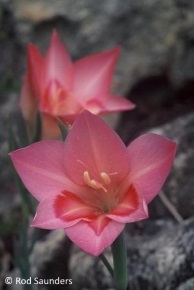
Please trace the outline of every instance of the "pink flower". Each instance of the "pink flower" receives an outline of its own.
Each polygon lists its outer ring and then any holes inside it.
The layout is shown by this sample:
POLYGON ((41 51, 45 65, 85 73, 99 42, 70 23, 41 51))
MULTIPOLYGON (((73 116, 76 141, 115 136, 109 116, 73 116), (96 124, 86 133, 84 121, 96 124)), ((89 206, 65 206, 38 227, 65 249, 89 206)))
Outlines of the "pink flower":
POLYGON ((72 124, 78 114, 86 109, 95 114, 103 114, 113 112, 133 109, 135 105, 124 98, 113 96, 110 92, 112 78, 115 67, 120 51, 118 47, 102 53, 90 55, 79 60, 73 63, 66 49, 59 38, 58 34, 54 30, 50 44, 45 57, 41 55, 36 46, 30 44, 28 48, 28 68, 23 85, 20 102, 20 106, 24 117, 29 123, 30 131, 33 127, 36 106, 42 114, 43 128, 43 139, 59 136, 59 130, 56 121, 56 117, 60 118, 65 122, 72 124))
POLYGON ((107 246, 111 245, 123 229, 126 223, 138 221, 148 217, 147 205, 156 195, 160 190, 170 170, 174 158, 176 147, 175 143, 163 137, 153 134, 145 134, 134 140, 127 148, 115 132, 97 116, 85 111, 78 116, 67 137, 65 142, 54 140, 37 142, 27 147, 10 153, 11 158, 23 182, 39 203, 36 215, 32 223, 33 226, 46 229, 64 228, 70 239, 83 250, 93 255, 99 255, 107 246))

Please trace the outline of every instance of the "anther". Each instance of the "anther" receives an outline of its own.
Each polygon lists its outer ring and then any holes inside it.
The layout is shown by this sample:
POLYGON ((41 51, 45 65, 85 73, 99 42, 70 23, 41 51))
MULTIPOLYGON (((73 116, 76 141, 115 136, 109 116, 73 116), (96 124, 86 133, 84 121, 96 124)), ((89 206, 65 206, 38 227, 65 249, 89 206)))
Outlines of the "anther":
POLYGON ((102 171, 100 175, 103 180, 105 184, 105 185, 109 185, 111 182, 111 180, 107 173, 103 172, 102 171))
POLYGON ((83 173, 83 177, 86 184, 94 189, 100 189, 101 187, 101 185, 97 183, 94 179, 91 179, 88 171, 86 171, 83 173))

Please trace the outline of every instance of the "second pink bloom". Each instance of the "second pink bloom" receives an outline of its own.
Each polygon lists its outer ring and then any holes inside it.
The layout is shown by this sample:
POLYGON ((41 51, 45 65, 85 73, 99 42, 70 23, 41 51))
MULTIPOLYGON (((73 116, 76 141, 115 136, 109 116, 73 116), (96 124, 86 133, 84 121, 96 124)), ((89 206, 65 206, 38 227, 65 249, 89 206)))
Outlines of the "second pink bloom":
POLYGON ((57 117, 68 123, 72 124, 78 114, 86 109, 95 114, 103 114, 111 112, 134 109, 135 105, 129 101, 125 99, 111 94, 110 90, 113 75, 115 67, 120 51, 118 47, 102 53, 90 55, 79 60, 73 63, 68 52, 62 43, 57 33, 54 30, 50 44, 45 56, 43 57, 36 46, 30 44, 28 48, 28 65, 26 74, 23 85, 20 102, 22 112, 30 127, 32 129, 34 123, 34 119, 36 108, 42 113, 43 131, 43 139, 47 139, 58 136, 59 132, 56 120, 57 117))

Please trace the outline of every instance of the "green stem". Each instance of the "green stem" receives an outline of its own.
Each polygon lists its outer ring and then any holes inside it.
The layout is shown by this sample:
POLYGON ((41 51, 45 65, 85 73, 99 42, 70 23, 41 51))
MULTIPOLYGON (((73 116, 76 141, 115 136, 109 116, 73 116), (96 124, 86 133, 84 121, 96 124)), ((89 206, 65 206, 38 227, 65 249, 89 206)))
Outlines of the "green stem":
POLYGON ((42 124, 41 115, 39 111, 37 111, 36 114, 36 123, 34 135, 32 139, 31 143, 37 142, 41 140, 42 130, 42 124))
POLYGON ((117 289, 120 290, 126 290, 127 288, 128 283, 127 270, 127 257, 125 241, 124 236, 124 234, 123 231, 113 243, 112 246, 113 259, 114 265, 114 278, 117 285, 117 289))
POLYGON ((114 277, 114 272, 111 266, 106 258, 102 253, 99 257, 104 264, 108 270, 112 277, 114 277))
POLYGON ((65 125, 58 117, 57 119, 58 127, 59 127, 62 137, 62 139, 64 142, 68 134, 69 128, 66 124, 66 127, 65 125))

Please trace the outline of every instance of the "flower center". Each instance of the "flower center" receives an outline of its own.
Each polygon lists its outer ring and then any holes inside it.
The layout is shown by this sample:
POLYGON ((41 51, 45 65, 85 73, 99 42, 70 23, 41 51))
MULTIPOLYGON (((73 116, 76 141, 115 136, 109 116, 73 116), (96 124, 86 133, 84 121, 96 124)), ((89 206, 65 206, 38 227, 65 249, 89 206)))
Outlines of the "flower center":
POLYGON ((71 93, 63 87, 61 85, 57 80, 51 80, 48 85, 45 89, 44 94, 40 101, 40 109, 46 112, 55 116, 59 115, 62 112, 66 112, 69 102, 72 97, 71 93))
POLYGON ((97 176, 97 179, 91 178, 89 171, 84 171, 83 174, 83 178, 86 185, 91 188, 96 190, 87 196, 87 200, 88 204, 89 204, 95 208, 97 208, 98 215, 110 212, 116 206, 118 202, 117 193, 117 188, 114 188, 114 185, 110 177, 112 175, 119 174, 116 172, 107 174, 107 173, 103 171, 99 173, 99 179, 97 176))
POLYGON ((111 182, 111 180, 108 174, 104 172, 102 172, 100 173, 100 177, 102 182, 96 181, 96 180, 91 178, 89 173, 88 171, 84 171, 83 176, 84 182, 90 187, 94 189, 101 189, 105 192, 109 191, 107 189, 108 186, 111 182))

